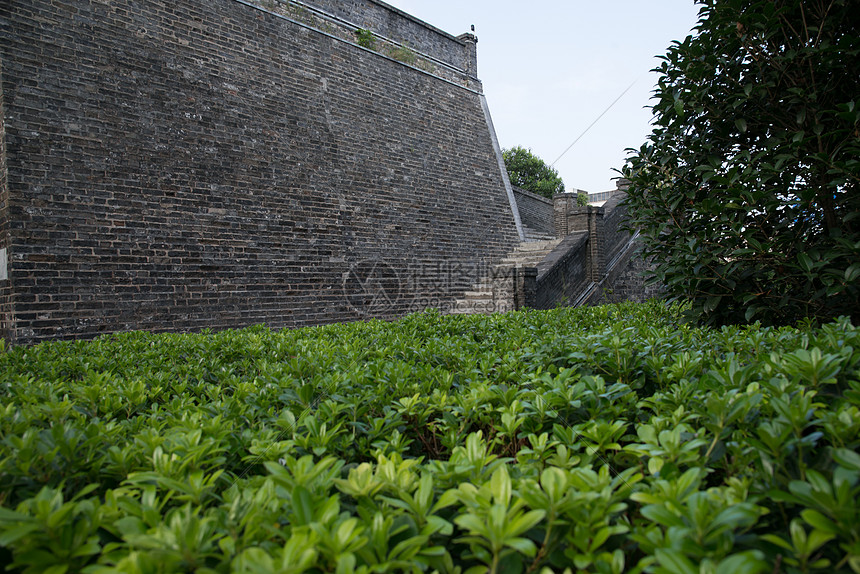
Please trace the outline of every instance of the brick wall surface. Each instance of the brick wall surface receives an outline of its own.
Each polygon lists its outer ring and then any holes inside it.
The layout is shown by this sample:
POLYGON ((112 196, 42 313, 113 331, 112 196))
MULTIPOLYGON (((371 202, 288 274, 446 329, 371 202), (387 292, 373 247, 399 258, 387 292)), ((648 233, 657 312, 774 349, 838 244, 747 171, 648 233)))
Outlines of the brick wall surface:
POLYGON ((621 203, 625 195, 621 193, 617 193, 604 204, 599 210, 598 220, 602 226, 601 235, 604 244, 600 247, 602 254, 602 268, 603 270, 628 242, 631 236, 630 232, 624 229, 623 224, 627 216, 627 207, 621 203))
MULTIPOLYGON (((641 301, 662 295, 663 289, 659 286, 645 286, 644 277, 651 264, 641 257, 641 244, 633 240, 625 225, 628 211, 623 202, 625 195, 619 191, 602 206, 578 206, 574 194, 558 194, 553 200, 554 213, 544 215, 545 221, 552 222, 558 235, 566 238, 544 262, 545 270, 535 277, 531 294, 524 297, 528 306, 545 309, 560 304, 582 303, 593 304, 628 300, 641 301)), ((522 201, 519 210, 523 218, 522 201)))
MULTIPOLYGON (((454 67, 465 71, 469 67, 466 59, 465 42, 383 2, 376 0, 313 0, 310 4, 360 27, 371 30, 380 35, 438 59, 454 67)), ((466 28, 456 32, 467 32, 466 28)))
POLYGON ((330 2, 323 0, 313 0, 314 5, 298 0, 235 0, 253 5, 349 43, 359 42, 358 32, 369 27, 373 32, 370 38, 364 36, 360 44, 373 52, 404 63, 456 84, 480 91, 482 86, 476 76, 476 37, 470 33, 455 38, 386 4, 372 0, 361 0, 330 2))
POLYGON ((665 293, 665 289, 660 285, 656 284, 646 285, 646 277, 651 267, 651 262, 641 255, 641 245, 640 243, 623 268, 615 279, 608 282, 597 296, 597 304, 622 302, 627 301, 643 302, 649 299, 660 297, 665 293))
POLYGON ((8 194, 0 203, 8 213, 9 282, 0 286, 0 306, 9 307, 6 338, 21 344, 51 338, 89 337, 117 330, 227 328, 264 322, 279 327, 401 315, 423 303, 452 298, 475 282, 468 269, 509 252, 518 237, 478 94, 237 0, 112 0, 8 0, 0 6, 0 38, 8 194))
POLYGON ((536 275, 535 282, 534 296, 526 303, 531 307, 538 309, 551 309, 558 305, 567 305, 572 303, 590 282, 588 274, 588 246, 590 239, 586 231, 567 235, 550 255, 552 263, 544 272, 536 275))
POLYGON ((8 209, 8 185, 6 159, 6 149, 5 144, 6 138, 3 90, 3 59, 0 55, 0 252, 5 253, 5 257, 0 257, 0 264, 6 264, 6 269, 0 269, 0 337, 7 340, 10 334, 12 309, 12 296, 11 283, 8 278, 9 232, 8 209))
POLYGON ((553 201, 518 187, 512 186, 521 220, 524 225, 536 230, 549 234, 555 234, 553 201))

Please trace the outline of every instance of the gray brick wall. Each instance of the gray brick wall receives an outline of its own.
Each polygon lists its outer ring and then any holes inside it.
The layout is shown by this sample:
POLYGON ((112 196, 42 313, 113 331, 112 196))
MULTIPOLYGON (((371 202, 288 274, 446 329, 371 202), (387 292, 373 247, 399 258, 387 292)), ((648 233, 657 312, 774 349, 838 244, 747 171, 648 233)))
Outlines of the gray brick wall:
POLYGON ((6 137, 3 88, 3 58, 0 54, 0 265, 5 265, 5 268, 0 269, 0 337, 5 339, 9 338, 12 321, 12 297, 11 282, 8 278, 8 265, 9 251, 8 188, 6 157, 6 137))
POLYGON ((115 0, 109 3, 80 0, 7 0, 0 8, 0 38, 7 177, 0 199, 0 226, 7 215, 10 280, 0 286, 0 299, 9 341, 28 343, 49 338, 86 337, 126 329, 177 330, 238 327, 263 322, 278 327, 401 315, 421 303, 455 298, 476 279, 451 269, 468 269, 503 256, 517 242, 517 232, 481 105, 480 94, 236 0, 115 0))
POLYGON ((528 307, 539 309, 551 309, 558 305, 571 305, 591 281, 588 275, 588 250, 589 238, 587 232, 579 232, 568 235, 548 257, 551 261, 546 270, 535 277, 535 284, 532 297, 525 296, 528 307))
POLYGON ((634 253, 630 256, 629 260, 617 276, 606 283, 600 293, 597 293, 597 304, 614 303, 625 301, 643 302, 649 299, 663 296, 665 292, 664 287, 658 284, 645 285, 645 279, 651 267, 652 263, 641 255, 641 244, 634 253))
MULTIPOLYGON (((466 59, 465 42, 384 2, 376 0, 313 0, 306 3, 317 7, 362 28, 370 30, 393 41, 410 47, 442 61, 449 65, 464 71, 468 70, 469 64, 466 59)), ((462 30, 457 30, 457 34, 467 32, 467 22, 462 30)))
POLYGON ((523 224, 533 229, 549 234, 554 234, 555 232, 553 205, 553 201, 518 187, 511 186, 515 196, 520 217, 523 224))
MULTIPOLYGON (((641 257, 640 248, 625 228, 628 208, 623 204, 624 192, 617 192, 602 207, 578 206, 574 194, 558 194, 553 199, 554 214, 543 214, 545 222, 554 224, 557 235, 566 237, 547 259, 553 262, 532 279, 526 279, 523 297, 527 306, 545 309, 561 304, 593 304, 628 300, 641 301, 662 295, 661 286, 645 286, 644 276, 651 263, 641 257)), ((523 218, 523 208, 520 204, 520 213, 523 218)))
POLYGON ((627 243, 632 235, 622 227, 627 215, 627 207, 621 203, 625 195, 621 193, 617 193, 598 209, 598 222, 601 227, 600 235, 603 242, 601 246, 602 258, 602 270, 612 260, 627 243))

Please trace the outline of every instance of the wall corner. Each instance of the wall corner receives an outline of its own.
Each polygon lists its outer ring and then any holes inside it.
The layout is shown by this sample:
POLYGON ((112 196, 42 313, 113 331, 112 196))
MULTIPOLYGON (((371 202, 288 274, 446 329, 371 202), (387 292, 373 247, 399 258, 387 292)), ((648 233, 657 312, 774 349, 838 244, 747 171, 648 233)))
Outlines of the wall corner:
POLYGON ((464 68, 467 73, 474 78, 478 78, 477 69, 477 50, 476 46, 478 39, 473 33, 464 33, 456 38, 464 43, 464 68))

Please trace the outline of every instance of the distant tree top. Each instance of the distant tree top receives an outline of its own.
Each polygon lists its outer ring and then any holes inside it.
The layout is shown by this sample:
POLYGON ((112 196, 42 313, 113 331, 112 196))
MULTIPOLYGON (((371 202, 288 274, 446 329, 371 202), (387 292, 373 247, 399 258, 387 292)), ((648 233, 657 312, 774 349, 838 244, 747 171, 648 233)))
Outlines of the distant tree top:
POLYGON ((553 195, 565 192, 565 186, 557 171, 527 149, 519 146, 503 150, 503 157, 511 184, 551 199, 553 195))

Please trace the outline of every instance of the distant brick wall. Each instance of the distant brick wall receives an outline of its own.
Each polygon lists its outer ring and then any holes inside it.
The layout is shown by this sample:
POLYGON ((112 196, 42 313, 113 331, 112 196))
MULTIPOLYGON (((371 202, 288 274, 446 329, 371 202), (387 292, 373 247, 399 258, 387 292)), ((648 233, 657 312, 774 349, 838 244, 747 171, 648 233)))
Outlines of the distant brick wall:
POLYGON ((0 285, 0 299, 9 341, 28 343, 50 338, 86 337, 126 329, 175 330, 236 327, 264 322, 276 328, 397 315, 462 293, 476 280, 465 271, 510 252, 518 236, 478 92, 374 54, 349 43, 236 0, 116 0, 106 3, 83 0, 7 0, 0 9, 0 48, 8 180, 0 197, 0 225, 7 221, 10 280, 0 285))
POLYGON ((635 252, 630 256, 629 261, 622 265, 620 272, 616 277, 610 278, 597 295, 595 304, 614 303, 625 301, 643 302, 650 299, 662 296, 665 292, 664 287, 658 284, 645 285, 652 263, 641 255, 641 244, 639 244, 635 252))
POLYGON ((527 306, 538 309, 551 309, 558 305, 567 305, 572 304, 590 282, 588 274, 588 249, 589 238, 587 233, 583 232, 569 234, 547 258, 553 260, 549 263, 545 272, 535 276, 535 284, 533 296, 527 300, 527 306))
MULTIPOLYGON (((627 300, 642 301, 662 294, 660 286, 645 286, 644 276, 650 265, 640 254, 641 246, 625 227, 627 208, 623 203, 625 193, 617 192, 601 207, 578 205, 574 194, 558 194, 553 199, 554 212, 550 215, 544 214, 547 224, 552 223, 557 235, 565 238, 545 260, 540 275, 534 270, 523 270, 524 281, 520 288, 520 297, 528 307, 546 309, 561 304, 594 304, 627 300)), ((522 203, 519 211, 523 218, 522 203)))
POLYGON ((349 43, 359 43, 366 49, 430 73, 445 80, 477 90, 482 88, 477 76, 476 46, 477 39, 473 34, 465 33, 456 38, 429 25, 395 8, 377 0, 338 0, 334 2, 327 0, 235 0, 253 5, 349 43), (370 37, 365 36, 359 41, 358 32, 372 31, 370 37))
POLYGON ((553 201, 516 186, 512 186, 521 220, 524 225, 536 230, 549 234, 554 234, 555 231, 553 219, 553 201))
MULTIPOLYGON (((360 27, 374 32, 395 42, 401 43, 444 62, 466 72, 469 67, 464 50, 464 42, 455 37, 432 26, 388 4, 374 0, 312 0, 310 4, 360 27)), ((467 32, 465 27, 459 32, 467 32)))
POLYGON ((600 247, 602 255, 602 268, 603 270, 629 241, 631 236, 630 232, 624 228, 623 224, 627 217, 627 207, 620 203, 626 195, 617 193, 604 204, 599 210, 602 217, 598 217, 599 224, 601 225, 600 236, 603 243, 600 247))

